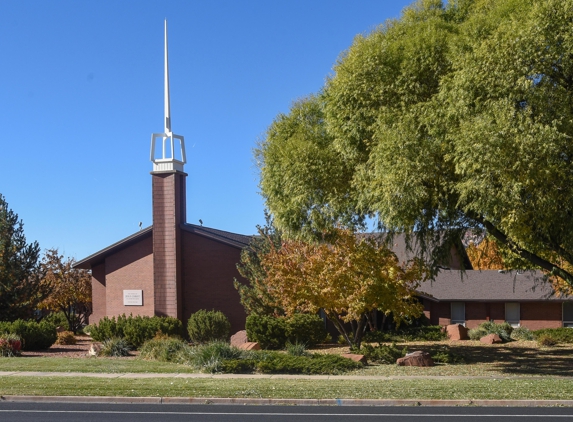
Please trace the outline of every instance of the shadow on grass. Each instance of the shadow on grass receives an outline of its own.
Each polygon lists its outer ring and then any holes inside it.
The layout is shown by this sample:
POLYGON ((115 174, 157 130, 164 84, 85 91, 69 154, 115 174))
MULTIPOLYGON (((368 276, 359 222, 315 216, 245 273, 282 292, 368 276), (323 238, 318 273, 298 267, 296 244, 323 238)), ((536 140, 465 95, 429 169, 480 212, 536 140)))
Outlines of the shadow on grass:
MULTIPOLYGON (((439 351, 447 350, 451 353, 463 357, 465 364, 475 364, 491 366, 491 370, 500 372, 510 375, 537 375, 568 376, 573 377, 573 348, 569 347, 538 348, 530 347, 521 347, 513 344, 485 345, 468 345, 462 343, 451 343, 446 346, 435 344, 416 348, 416 350, 423 350, 433 354, 439 351)), ((415 350, 409 347, 410 351, 415 350)))

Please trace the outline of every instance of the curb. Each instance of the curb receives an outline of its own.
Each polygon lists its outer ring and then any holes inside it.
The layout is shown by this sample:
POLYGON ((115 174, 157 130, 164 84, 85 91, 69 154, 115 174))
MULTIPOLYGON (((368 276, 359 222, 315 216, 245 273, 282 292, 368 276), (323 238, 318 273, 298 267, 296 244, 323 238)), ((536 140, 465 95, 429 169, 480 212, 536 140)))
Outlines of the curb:
POLYGON ((201 405, 209 404, 226 405, 284 405, 307 406, 407 406, 444 407, 467 406, 490 407, 543 407, 556 406, 573 407, 573 400, 424 400, 402 399, 274 399, 252 398, 216 398, 172 397, 127 397, 105 396, 49 396, 8 395, 0 397, 0 402, 30 402, 53 403, 109 403, 174 404, 201 405))

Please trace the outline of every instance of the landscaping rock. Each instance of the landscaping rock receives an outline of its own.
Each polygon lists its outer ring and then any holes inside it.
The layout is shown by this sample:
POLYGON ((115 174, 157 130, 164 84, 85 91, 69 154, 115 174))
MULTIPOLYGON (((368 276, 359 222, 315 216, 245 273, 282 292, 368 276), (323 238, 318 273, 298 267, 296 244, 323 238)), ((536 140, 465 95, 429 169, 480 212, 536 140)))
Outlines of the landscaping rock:
POLYGON ((421 351, 416 351, 406 355, 405 357, 397 359, 396 364, 400 366, 414 366, 425 367, 434 366, 434 362, 429 353, 421 351))
POLYGON ((92 343, 88 351, 88 355, 91 356, 98 356, 102 348, 102 345, 99 343, 92 343))
POLYGON ((359 362, 365 364, 367 363, 367 360, 365 356, 360 354, 355 354, 347 353, 341 355, 342 357, 350 359, 356 362, 359 362))
POLYGON ((460 324, 453 324, 446 327, 446 331, 450 340, 454 341, 463 340, 467 340, 469 339, 468 334, 468 329, 462 325, 460 324))
POLYGON ((236 346, 240 349, 245 350, 261 350, 261 348, 258 342, 247 342, 236 346))
POLYGON ((231 337, 230 342, 231 346, 238 347, 243 344, 248 342, 247 334, 246 330, 241 330, 236 333, 232 336, 231 337))
POLYGON ((480 342, 486 344, 494 344, 501 343, 504 341, 496 334, 490 334, 481 338, 480 337, 480 342))

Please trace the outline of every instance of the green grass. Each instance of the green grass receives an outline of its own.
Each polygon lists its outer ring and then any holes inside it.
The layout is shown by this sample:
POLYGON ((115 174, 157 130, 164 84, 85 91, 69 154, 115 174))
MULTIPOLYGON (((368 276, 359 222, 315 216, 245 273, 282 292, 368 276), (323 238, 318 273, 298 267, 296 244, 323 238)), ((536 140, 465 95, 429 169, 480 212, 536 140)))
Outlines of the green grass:
POLYGON ((268 379, 172 379, 168 378, 144 379, 106 379, 82 378, 50 377, 0 377, 0 395, 45 395, 94 396, 165 397, 294 398, 325 399, 345 398, 374 399, 452 399, 467 400, 490 399, 533 400, 554 399, 569 400, 573 399, 573 380, 567 379, 534 378, 530 379, 475 379, 453 380, 419 379, 372 381, 350 380, 308 380, 268 379))
POLYGON ((115 358, 77 358, 35 357, 24 357, 22 358, 0 358, 0 371, 69 372, 112 373, 192 373, 196 371, 189 366, 177 364, 154 361, 149 361, 137 359, 115 358))

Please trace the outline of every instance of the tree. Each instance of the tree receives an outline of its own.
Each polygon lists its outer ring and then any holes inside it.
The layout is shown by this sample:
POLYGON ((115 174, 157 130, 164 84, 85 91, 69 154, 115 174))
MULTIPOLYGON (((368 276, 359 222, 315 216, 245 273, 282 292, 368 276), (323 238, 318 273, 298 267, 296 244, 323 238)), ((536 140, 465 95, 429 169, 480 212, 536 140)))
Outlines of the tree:
POLYGON ((22 220, 18 220, 18 215, 10 209, 4 197, 0 193, 0 320, 12 321, 20 318, 25 319, 32 317, 34 311, 39 303, 49 291, 50 285, 41 283, 42 273, 39 260, 40 248, 37 242, 27 243, 24 233, 22 220))
POLYGON ((392 313, 397 324, 406 319, 418 317, 422 311, 421 303, 416 299, 415 289, 425 278, 424 268, 417 259, 404 266, 400 265, 395 254, 370 236, 358 236, 348 229, 336 229, 336 237, 334 241, 317 243, 294 240, 283 241, 280 249, 273 248, 262 259, 262 265, 266 272, 266 285, 272 295, 283 308, 287 316, 291 316, 298 312, 309 313, 317 313, 321 308, 350 346, 360 347, 362 336, 368 320, 375 309, 386 314, 392 313))
POLYGON ((421 0, 405 10, 400 20, 389 21, 367 36, 357 36, 349 50, 339 57, 333 74, 319 94, 294 105, 288 115, 278 115, 256 152, 261 174, 261 191, 278 227, 288 234, 311 236, 340 221, 359 223, 367 216, 375 218, 381 228, 389 232, 406 232, 416 238, 419 254, 435 267, 467 230, 484 231, 511 254, 517 269, 527 265, 541 268, 573 286, 573 191, 573 34, 569 28, 573 17, 573 0, 461 0, 444 3, 437 0, 421 0), (310 166, 315 159, 320 167, 315 173, 310 166))
POLYGON ((240 275, 249 281, 249 285, 244 284, 235 279, 234 286, 239 293, 241 302, 245 309, 247 315, 252 314, 274 316, 284 316, 284 311, 278 300, 270 292, 266 283, 267 274, 262 265, 262 258, 273 249, 279 249, 281 245, 281 232, 274 227, 271 216, 265 211, 266 226, 257 226, 259 235, 252 238, 248 246, 241 251, 240 263, 236 265, 240 275))
POLYGON ((74 268, 75 260, 71 258, 64 259, 63 255, 60 256, 57 249, 48 249, 42 261, 42 265, 45 275, 42 282, 51 286, 52 290, 49 296, 40 304, 40 308, 55 312, 63 312, 69 324, 69 329, 75 333, 84 325, 88 324, 88 317, 91 312, 91 276, 89 271, 80 269, 74 268))

